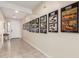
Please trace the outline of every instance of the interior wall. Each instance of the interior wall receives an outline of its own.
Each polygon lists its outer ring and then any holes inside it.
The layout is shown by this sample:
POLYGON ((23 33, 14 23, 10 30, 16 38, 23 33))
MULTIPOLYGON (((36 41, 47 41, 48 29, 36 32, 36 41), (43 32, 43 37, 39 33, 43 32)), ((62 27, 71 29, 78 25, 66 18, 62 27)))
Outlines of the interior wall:
POLYGON ((62 32, 60 31, 61 27, 60 29, 61 25, 60 27, 61 20, 61 16, 60 12, 61 14, 60 9, 65 6, 66 6, 75 2, 76 1, 63 1, 65 2, 61 1, 61 2, 56 1, 52 2, 54 1, 49 1, 45 2, 42 2, 44 3, 40 5, 34 12, 34 14, 27 16, 26 19, 24 19, 22 23, 24 23, 36 18, 49 13, 50 12, 57 10, 59 11, 59 15, 58 20, 59 21, 58 24, 58 33, 52 33, 54 32, 50 33, 48 32, 47 34, 39 33, 35 33, 29 32, 25 30, 24 29, 22 34, 23 36, 23 40, 24 40, 39 50, 43 53, 48 57, 79 57, 79 33, 70 33, 62 32))
POLYGON ((0 9, 0 48, 1 48, 3 43, 3 39, 4 27, 4 18, 2 13, 0 9))

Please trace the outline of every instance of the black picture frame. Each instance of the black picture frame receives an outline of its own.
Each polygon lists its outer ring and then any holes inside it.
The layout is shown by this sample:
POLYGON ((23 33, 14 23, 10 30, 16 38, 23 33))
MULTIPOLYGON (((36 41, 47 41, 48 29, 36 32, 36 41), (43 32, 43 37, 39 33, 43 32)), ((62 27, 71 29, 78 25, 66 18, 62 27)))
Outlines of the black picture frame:
POLYGON ((36 18, 35 21, 34 25, 35 23, 35 27, 33 28, 35 28, 35 32, 38 33, 39 33, 39 18, 36 18))
POLYGON ((47 33, 47 15, 44 15, 40 17, 40 33, 47 33))
POLYGON ((48 32, 58 32, 58 10, 54 11, 48 14, 48 32))
POLYGON ((23 25, 23 30, 25 30, 25 22, 23 25))
POLYGON ((28 22, 24 25, 26 26, 26 30, 29 31, 29 22, 28 22))
POLYGON ((37 18, 31 21, 30 22, 30 32, 34 32, 39 33, 39 18, 37 18))
POLYGON ((79 2, 78 2, 71 4, 65 7, 61 8, 61 32, 65 32, 78 33, 79 30, 78 29, 79 25, 78 24, 79 20, 78 22, 79 17, 78 19, 79 12, 77 11, 79 10, 78 5, 79 2), (71 13, 71 11, 72 11, 72 12, 71 13))
POLYGON ((32 21, 30 21, 29 24, 29 32, 32 32, 32 21))
POLYGON ((24 23, 23 26, 23 30, 26 30, 26 23, 24 23))

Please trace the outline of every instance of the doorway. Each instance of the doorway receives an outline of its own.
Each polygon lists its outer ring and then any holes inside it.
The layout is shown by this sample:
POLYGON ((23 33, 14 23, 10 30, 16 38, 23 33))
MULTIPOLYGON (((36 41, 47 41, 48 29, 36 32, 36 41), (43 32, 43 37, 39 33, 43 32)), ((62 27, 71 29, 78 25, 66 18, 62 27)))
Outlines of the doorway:
POLYGON ((19 20, 10 20, 8 23, 8 27, 9 39, 12 39, 21 38, 21 25, 19 20))

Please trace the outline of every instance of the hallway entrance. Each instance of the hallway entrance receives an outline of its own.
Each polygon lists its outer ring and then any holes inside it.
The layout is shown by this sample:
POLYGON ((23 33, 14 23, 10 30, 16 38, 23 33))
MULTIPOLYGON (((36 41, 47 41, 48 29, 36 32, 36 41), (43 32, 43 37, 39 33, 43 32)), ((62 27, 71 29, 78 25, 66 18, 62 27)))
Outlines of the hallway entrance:
POLYGON ((10 20, 8 23, 8 27, 9 39, 17 38, 21 38, 21 25, 19 20, 10 20))

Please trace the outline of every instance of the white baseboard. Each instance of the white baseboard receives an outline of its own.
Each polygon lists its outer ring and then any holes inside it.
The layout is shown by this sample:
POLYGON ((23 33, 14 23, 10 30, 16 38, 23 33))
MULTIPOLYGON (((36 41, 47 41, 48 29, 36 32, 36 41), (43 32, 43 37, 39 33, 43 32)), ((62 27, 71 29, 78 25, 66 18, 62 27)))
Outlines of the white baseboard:
POLYGON ((21 38, 17 37, 19 38, 10 38, 13 39, 23 39, 21 38))
POLYGON ((24 40, 25 42, 29 44, 40 52, 44 54, 47 58, 50 58, 48 55, 41 50, 31 43, 24 40))

